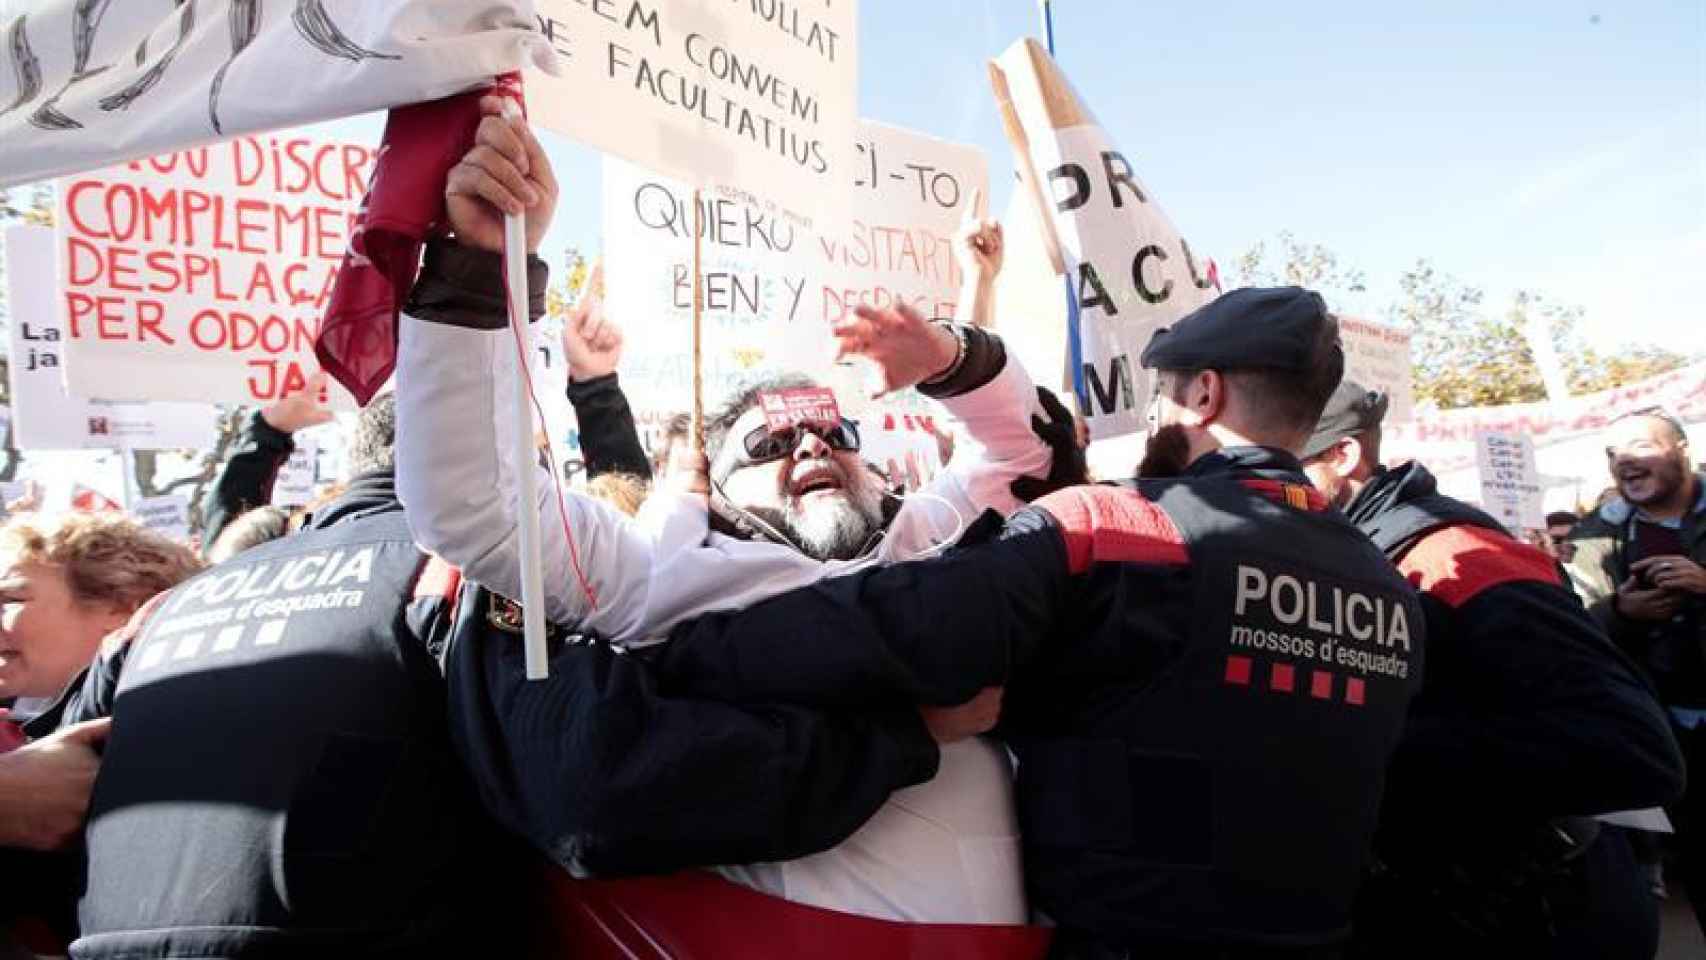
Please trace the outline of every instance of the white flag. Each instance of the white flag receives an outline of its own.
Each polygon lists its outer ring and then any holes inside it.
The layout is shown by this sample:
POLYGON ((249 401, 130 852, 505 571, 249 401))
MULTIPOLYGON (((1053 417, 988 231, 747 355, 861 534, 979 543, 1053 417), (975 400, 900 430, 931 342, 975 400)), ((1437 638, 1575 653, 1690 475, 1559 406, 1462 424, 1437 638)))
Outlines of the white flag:
POLYGON ((531 61, 546 66, 552 59, 529 0, 471 3, 461 0, 178 0, 170 3, 133 0, 6 0, 0 11, 0 187, 33 181, 251 133, 430 100, 466 90, 531 61))

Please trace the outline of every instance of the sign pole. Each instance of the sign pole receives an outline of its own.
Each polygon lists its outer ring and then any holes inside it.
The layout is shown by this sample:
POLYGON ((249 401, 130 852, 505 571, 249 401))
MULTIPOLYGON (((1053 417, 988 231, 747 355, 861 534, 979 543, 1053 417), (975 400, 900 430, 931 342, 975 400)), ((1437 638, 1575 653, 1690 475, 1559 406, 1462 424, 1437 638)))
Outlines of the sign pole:
MULTIPOLYGON (((515 512, 518 526, 526 677, 530 680, 544 679, 549 675, 545 632, 540 522, 537 507, 537 455, 534 444, 534 414, 528 367, 532 352, 524 346, 529 343, 525 214, 506 214, 504 220, 504 268, 510 325, 516 338, 518 366, 513 379, 516 429, 511 463, 517 477, 518 499, 515 512)), ((512 101, 505 101, 505 117, 516 119, 521 113, 512 101)))
POLYGON ((701 190, 696 187, 693 196, 694 221, 693 272, 693 292, 691 325, 692 381, 691 434, 692 449, 699 454, 704 454, 704 419, 702 353, 702 317, 704 300, 702 274, 703 211, 701 201, 701 190))

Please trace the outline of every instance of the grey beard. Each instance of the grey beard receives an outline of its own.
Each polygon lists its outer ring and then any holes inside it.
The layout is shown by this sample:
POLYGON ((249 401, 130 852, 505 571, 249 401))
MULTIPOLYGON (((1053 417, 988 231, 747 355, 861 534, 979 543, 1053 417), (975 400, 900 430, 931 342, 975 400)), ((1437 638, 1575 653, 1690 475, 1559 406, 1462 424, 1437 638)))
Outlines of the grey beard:
POLYGON ((881 490, 865 470, 850 477, 845 497, 809 505, 795 501, 776 518, 781 529, 805 554, 817 560, 847 560, 857 557, 880 529, 882 521, 881 490))

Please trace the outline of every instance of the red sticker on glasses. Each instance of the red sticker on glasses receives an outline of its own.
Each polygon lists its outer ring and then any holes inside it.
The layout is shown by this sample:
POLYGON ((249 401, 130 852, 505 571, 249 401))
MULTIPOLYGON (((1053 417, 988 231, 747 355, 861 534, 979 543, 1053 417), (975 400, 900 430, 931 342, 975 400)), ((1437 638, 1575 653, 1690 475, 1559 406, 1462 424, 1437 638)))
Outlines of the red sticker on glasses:
POLYGON ((802 387, 775 391, 767 391, 759 393, 759 403, 770 431, 783 430, 803 423, 836 424, 841 420, 834 392, 828 387, 802 387))

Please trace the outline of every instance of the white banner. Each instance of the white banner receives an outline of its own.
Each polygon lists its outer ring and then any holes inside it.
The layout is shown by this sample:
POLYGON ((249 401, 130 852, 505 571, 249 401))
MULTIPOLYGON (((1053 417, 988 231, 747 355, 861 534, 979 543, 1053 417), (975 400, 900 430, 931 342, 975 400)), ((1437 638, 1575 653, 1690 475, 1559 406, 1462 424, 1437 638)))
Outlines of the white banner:
POLYGON ((142 525, 172 539, 187 542, 189 535, 189 515, 190 501, 187 495, 171 494, 162 496, 138 498, 131 506, 130 512, 142 525))
MULTIPOLYGON (((347 245, 349 229, 364 193, 375 150, 364 145, 318 140, 287 131, 153 157, 60 180, 56 222, 62 317, 69 337, 67 383, 73 393, 131 400, 194 400, 264 404, 302 387, 317 369, 312 340, 347 245)), ((353 400, 334 382, 328 398, 334 405, 353 406, 353 400)))
POLYGON ((1479 434, 1476 439, 1482 505, 1514 535, 1527 530, 1545 528, 1542 488, 1532 438, 1525 435, 1488 432, 1479 434))
POLYGON ((69 396, 64 383, 65 340, 55 291, 54 234, 50 227, 15 225, 5 231, 8 287, 10 380, 13 402, 13 447, 22 450, 125 448, 202 448, 214 444, 217 416, 212 405, 197 403, 116 403, 69 396))
POLYGON ((835 213, 849 178, 857 109, 857 0, 743 0, 737 3, 705 3, 700 0, 538 0, 540 28, 558 58, 557 76, 533 71, 526 77, 531 117, 539 125, 688 184, 733 186, 805 214, 835 213))
MULTIPOLYGON (((831 326, 856 305, 910 304, 927 317, 953 317, 963 276, 953 250, 953 237, 975 192, 987 192, 987 163, 979 150, 867 120, 852 153, 861 160, 849 179, 859 211, 838 230, 817 233, 755 198, 725 189, 705 194, 703 254, 705 399, 711 408, 740 385, 764 374, 790 371, 808 374, 835 388, 844 410, 858 413, 866 406, 862 367, 834 365, 831 326)), ((628 332, 621 375, 636 408, 650 412, 687 410, 691 403, 690 323, 692 303, 693 209, 690 189, 619 161, 608 160, 603 177, 607 304, 611 318, 628 332)))
MULTIPOLYGON (((1010 46, 997 61, 1029 148, 1029 161, 1048 191, 1053 223, 1078 309, 1078 353, 1075 366, 1081 377, 1080 405, 1095 440, 1145 431, 1150 378, 1138 361, 1152 334, 1217 296, 1206 261, 1190 249, 1121 153, 1043 48, 1031 39, 1010 46)), ((1049 382, 1048 371, 1035 371, 1044 383, 1049 382)))
POLYGON ((530 60, 546 63, 552 58, 529 1, 468 3, 464 0, 292 0, 200 0, 170 3, 98 0, 19 0, 6 3, 0 18, 0 186, 39 180, 228 138, 438 98, 469 89, 530 60))
POLYGON ((1339 325, 1345 356, 1345 379, 1354 381, 1369 389, 1384 390, 1391 400, 1385 422, 1389 424, 1406 423, 1414 418, 1413 376, 1411 362, 1411 335, 1409 331, 1348 316, 1339 316, 1339 325))
MULTIPOLYGON (((1706 361, 1620 387, 1556 402, 1551 401, 1439 411, 1418 410, 1413 423, 1392 425, 1384 431, 1382 454, 1387 463, 1406 458, 1421 460, 1437 473, 1466 468, 1475 464, 1474 439, 1480 433, 1524 434, 1542 448, 1600 430, 1620 416, 1659 406, 1688 423, 1706 419, 1706 361)), ((1596 476, 1604 472, 1603 461, 1591 465, 1596 476)))

